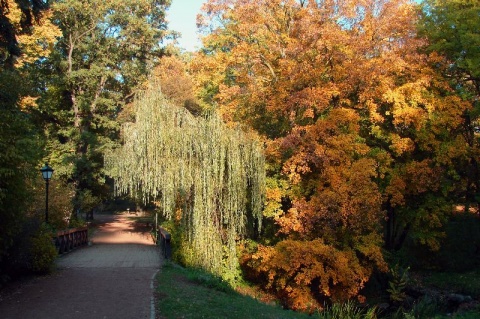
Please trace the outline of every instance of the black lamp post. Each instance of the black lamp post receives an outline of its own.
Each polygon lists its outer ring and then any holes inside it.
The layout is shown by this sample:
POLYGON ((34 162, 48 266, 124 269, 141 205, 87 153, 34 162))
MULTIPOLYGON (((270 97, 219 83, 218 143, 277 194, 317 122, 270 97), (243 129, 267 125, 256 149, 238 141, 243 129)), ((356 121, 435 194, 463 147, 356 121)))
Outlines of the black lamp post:
POLYGON ((54 171, 51 167, 48 166, 48 163, 45 163, 45 166, 40 169, 41 172, 44 179, 46 183, 46 203, 45 218, 45 222, 48 223, 48 197, 49 181, 51 178, 54 171))

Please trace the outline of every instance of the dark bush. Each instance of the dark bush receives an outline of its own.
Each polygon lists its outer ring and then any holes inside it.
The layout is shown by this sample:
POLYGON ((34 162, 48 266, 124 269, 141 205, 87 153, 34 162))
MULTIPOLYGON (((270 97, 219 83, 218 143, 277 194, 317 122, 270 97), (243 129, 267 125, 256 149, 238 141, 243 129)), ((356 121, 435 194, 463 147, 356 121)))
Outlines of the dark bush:
POLYGON ((470 213, 456 213, 451 216, 448 222, 444 227, 445 236, 442 240, 440 249, 437 251, 432 251, 428 247, 416 244, 411 240, 407 240, 403 248, 399 251, 392 254, 393 263, 398 262, 407 265, 416 270, 430 270, 456 272, 462 272, 475 269, 480 266, 480 219, 478 215, 470 213))
POLYGON ((3 262, 1 271, 5 280, 32 273, 47 273, 52 269, 57 253, 52 238, 51 226, 43 224, 37 219, 27 219, 23 224, 21 230, 13 239, 15 244, 9 249, 7 257, 3 262))
POLYGON ((48 225, 42 224, 34 235, 31 239, 30 243, 29 256, 29 269, 35 273, 49 273, 52 269, 56 258, 58 254, 52 239, 52 233, 50 228, 48 225))
POLYGON ((461 214, 455 214, 450 220, 446 228, 446 237, 440 250, 438 253, 438 260, 441 270, 458 272, 476 269, 480 264, 480 219, 478 215, 469 213, 463 213, 461 214))

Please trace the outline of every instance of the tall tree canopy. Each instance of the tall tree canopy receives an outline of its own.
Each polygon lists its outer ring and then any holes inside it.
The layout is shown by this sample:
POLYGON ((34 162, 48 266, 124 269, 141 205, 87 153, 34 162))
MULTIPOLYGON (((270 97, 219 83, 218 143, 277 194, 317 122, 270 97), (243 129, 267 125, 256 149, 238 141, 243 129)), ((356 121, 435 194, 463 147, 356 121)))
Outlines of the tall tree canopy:
POLYGON ((135 101, 135 122, 126 124, 123 129, 124 143, 108 160, 116 183, 116 191, 121 194, 129 194, 142 197, 145 202, 156 201, 164 216, 175 220, 185 232, 181 235, 185 245, 178 248, 186 264, 204 268, 227 279, 234 279, 238 265, 236 249, 239 239, 247 233, 248 223, 256 220, 257 227, 261 227, 261 214, 264 192, 264 161, 262 145, 254 136, 243 132, 238 128, 230 128, 224 125, 219 117, 213 114, 205 117, 196 118, 185 109, 174 105, 161 94, 158 84, 140 94, 135 101))
POLYGON ((427 0, 423 2, 423 14, 421 26, 422 33, 427 36, 430 43, 429 47, 429 51, 439 53, 447 57, 449 61, 448 73, 463 85, 467 86, 475 92, 478 98, 480 95, 480 21, 479 17, 480 11, 480 2, 473 0, 427 0))
POLYGON ((451 208, 448 196, 455 186, 458 175, 450 169, 455 162, 469 155, 461 134, 462 113, 472 106, 454 95, 448 85, 432 67, 430 58, 419 50, 426 43, 416 36, 417 6, 406 0, 279 1, 211 0, 204 7, 204 14, 198 21, 205 33, 204 49, 193 63, 200 94, 206 102, 216 103, 225 120, 246 123, 266 138, 269 173, 265 214, 275 222, 278 236, 244 259, 253 276, 264 279, 265 287, 277 292, 289 306, 296 308, 314 307, 321 298, 340 299, 356 295, 375 268, 386 269, 380 248, 384 245, 391 250, 400 249, 407 238, 434 248, 438 247, 442 224, 451 208), (284 246, 305 247, 301 252, 321 250, 317 254, 301 254, 284 246), (341 255, 343 262, 337 265, 329 255, 341 255), (304 257, 297 262, 291 259, 300 255, 304 257), (333 274, 321 269, 335 269, 333 274))
POLYGON ((462 130, 465 141, 469 147, 469 156, 463 161, 458 163, 457 170, 462 177, 463 189, 460 194, 464 201, 467 212, 471 204, 476 205, 480 200, 480 166, 478 162, 480 155, 480 138, 475 135, 475 127, 480 127, 480 7, 479 1, 463 0, 425 0, 423 4, 422 18, 420 22, 420 33, 430 41, 426 51, 439 57, 436 61, 436 67, 439 67, 454 89, 465 99, 474 103, 474 109, 466 108, 463 115, 464 119, 462 130))
POLYGON ((0 172, 0 284, 5 278, 3 271, 8 262, 12 263, 10 248, 14 247, 14 240, 23 225, 32 196, 30 181, 37 168, 42 155, 41 130, 35 125, 32 114, 35 101, 39 94, 29 77, 28 67, 49 56, 56 38, 60 33, 51 20, 51 11, 43 1, 24 1, 2 0, 0 4, 0 109, 2 120, 0 127, 0 161, 1 165, 0 172))
POLYGON ((53 7, 55 21, 63 33, 55 48, 55 54, 41 65, 44 75, 39 81, 45 91, 45 95, 42 104, 48 130, 52 164, 56 166, 58 175, 73 183, 76 189, 75 210, 90 209, 81 203, 87 201, 94 203, 105 194, 103 163, 103 152, 114 145, 117 138, 119 126, 115 118, 125 103, 132 99, 134 88, 145 80, 149 72, 163 53, 161 42, 167 35, 166 28, 165 11, 171 2, 167 0, 89 1, 66 0, 54 2, 53 7))

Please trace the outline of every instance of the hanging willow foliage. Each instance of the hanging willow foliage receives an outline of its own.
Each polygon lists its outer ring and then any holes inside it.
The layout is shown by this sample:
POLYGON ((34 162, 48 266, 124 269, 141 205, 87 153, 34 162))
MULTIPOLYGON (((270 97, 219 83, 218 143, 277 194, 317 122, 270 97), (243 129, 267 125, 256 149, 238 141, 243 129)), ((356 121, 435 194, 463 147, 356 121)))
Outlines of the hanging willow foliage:
POLYGON ((199 266, 219 275, 234 271, 238 266, 236 251, 237 240, 246 232, 247 215, 254 216, 260 229, 264 194, 265 178, 263 148, 258 139, 238 128, 227 127, 215 113, 204 117, 197 118, 191 115, 186 109, 175 106, 164 97, 158 87, 153 86, 139 94, 135 102, 136 116, 136 123, 128 123, 123 128, 124 144, 117 152, 107 157, 106 164, 115 179, 115 190, 117 194, 130 194, 136 196, 140 194, 145 202, 156 201, 166 218, 171 219, 179 207, 178 199, 182 198, 180 206, 182 223, 186 230, 185 237, 192 256, 193 266, 199 266))

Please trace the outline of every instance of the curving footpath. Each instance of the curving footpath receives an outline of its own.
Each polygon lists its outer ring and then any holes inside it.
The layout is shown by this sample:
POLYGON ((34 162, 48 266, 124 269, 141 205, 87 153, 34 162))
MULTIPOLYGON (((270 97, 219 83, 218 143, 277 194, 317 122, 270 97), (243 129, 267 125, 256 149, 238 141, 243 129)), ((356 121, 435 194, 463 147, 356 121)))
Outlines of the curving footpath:
POLYGON ((57 270, 51 275, 35 278, 21 284, 5 296, 0 297, 0 319, 28 318, 33 319, 63 319, 72 318, 126 319, 155 318, 154 293, 153 289, 154 277, 162 265, 162 258, 158 248, 154 244, 148 231, 138 227, 124 215, 96 215, 96 220, 102 223, 91 240, 92 244, 87 247, 81 248, 60 257, 57 261, 57 270))

